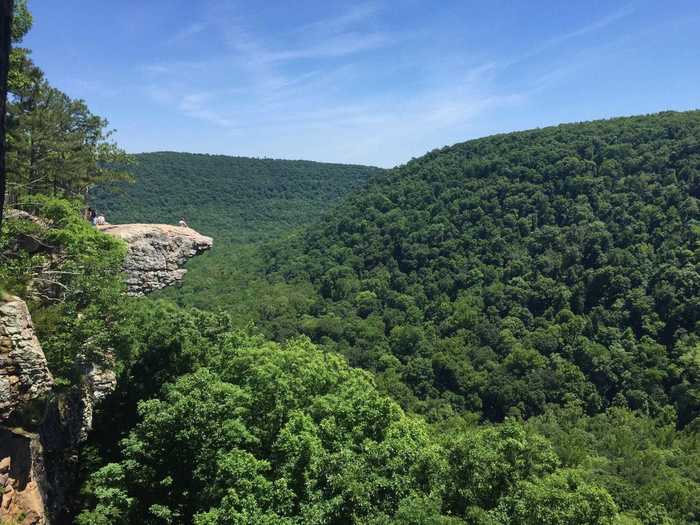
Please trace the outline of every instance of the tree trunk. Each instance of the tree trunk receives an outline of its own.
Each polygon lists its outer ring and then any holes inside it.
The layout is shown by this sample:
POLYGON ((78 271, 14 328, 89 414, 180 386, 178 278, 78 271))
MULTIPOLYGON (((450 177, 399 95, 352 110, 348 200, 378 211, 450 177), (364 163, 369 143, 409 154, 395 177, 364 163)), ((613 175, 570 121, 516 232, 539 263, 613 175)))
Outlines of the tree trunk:
POLYGON ((0 0, 0 228, 2 227, 2 223, 6 186, 5 153, 5 132, 6 110, 7 88, 7 80, 9 65, 9 58, 11 43, 11 33, 13 10, 13 0, 0 0))

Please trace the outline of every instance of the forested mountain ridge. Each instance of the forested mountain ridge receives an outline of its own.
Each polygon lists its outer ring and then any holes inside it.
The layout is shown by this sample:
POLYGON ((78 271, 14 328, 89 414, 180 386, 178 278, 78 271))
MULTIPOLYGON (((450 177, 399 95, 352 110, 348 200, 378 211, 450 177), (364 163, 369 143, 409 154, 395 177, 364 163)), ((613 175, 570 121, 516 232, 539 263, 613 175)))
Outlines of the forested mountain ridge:
POLYGON ((507 415, 527 417, 543 413, 548 404, 577 400, 591 415, 613 405, 628 406, 656 416, 670 410, 679 425, 687 424, 699 415, 700 289, 700 111, 596 121, 493 136, 437 150, 375 178, 332 211, 318 227, 306 231, 298 251, 285 242, 268 249, 264 256, 270 281, 313 284, 317 294, 300 310, 263 317, 261 324, 272 335, 288 335, 290 326, 348 357, 351 363, 376 371, 380 382, 406 407, 436 417, 456 411, 472 411, 497 422, 507 415))
POLYGON ((206 525, 265 523, 460 524, 691 524, 700 521, 700 447, 698 443, 698 297, 700 162, 700 111, 599 121, 489 137, 445 148, 378 175, 295 237, 285 236, 250 253, 253 271, 229 291, 228 304, 240 303, 266 334, 287 342, 281 346, 233 329, 241 323, 227 315, 175 309, 162 302, 143 303, 130 310, 127 325, 140 327, 127 338, 132 348, 127 377, 102 418, 118 414, 130 431, 119 447, 108 423, 95 440, 111 463, 94 470, 85 488, 87 506, 78 523, 135 523, 144 515, 206 525), (374 374, 348 368, 335 352, 374 374))
POLYGON ((296 160, 282 160, 171 152, 154 152, 134 155, 135 163, 127 168, 133 179, 133 183, 118 183, 108 186, 99 186, 91 193, 91 202, 113 222, 156 222, 177 223, 183 215, 190 225, 224 243, 258 242, 307 223, 310 216, 315 218, 337 198, 362 186, 369 176, 380 172, 380 168, 296 160))

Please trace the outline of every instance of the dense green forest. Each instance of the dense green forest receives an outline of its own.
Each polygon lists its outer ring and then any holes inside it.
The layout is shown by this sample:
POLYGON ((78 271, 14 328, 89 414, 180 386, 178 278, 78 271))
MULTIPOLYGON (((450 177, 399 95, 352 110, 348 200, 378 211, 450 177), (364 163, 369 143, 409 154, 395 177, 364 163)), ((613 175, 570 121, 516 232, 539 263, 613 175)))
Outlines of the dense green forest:
POLYGON ((697 472, 696 435, 657 427, 624 408, 596 421, 581 417, 575 405, 527 424, 513 419, 498 426, 476 425, 472 417, 455 417, 438 425, 406 412, 378 388, 372 374, 350 367, 345 359, 300 337, 279 345, 248 329, 239 330, 230 316, 177 307, 170 302, 126 297, 118 270, 124 246, 97 231, 80 217, 80 205, 38 195, 32 212, 43 220, 42 225, 11 218, 5 227, 2 248, 5 254, 19 234, 30 234, 61 256, 60 295, 49 301, 22 291, 34 268, 52 258, 48 253, 18 253, 2 267, 3 281, 31 301, 35 325, 51 367, 63 389, 80 380, 73 373, 78 351, 111 349, 119 380, 116 392, 99 406, 94 431, 78 457, 85 484, 73 507, 78 525, 191 523, 204 524, 410 523, 561 524, 653 523, 677 515, 681 524, 695 504, 692 476, 697 472), (640 456, 653 470, 643 472, 645 484, 621 478, 618 471, 638 473, 640 456), (604 474, 624 490, 617 499, 598 479, 604 474), (577 424, 574 441, 567 435, 571 423, 577 424), (605 449, 596 442, 600 434, 605 436, 605 449))
POLYGON ((134 154, 134 163, 127 167, 133 182, 98 186, 91 192, 90 199, 98 211, 103 212, 112 223, 136 222, 177 223, 183 215, 190 226, 222 243, 229 244, 250 243, 277 237, 319 216, 331 203, 347 193, 360 188, 370 175, 381 172, 378 168, 294 160, 256 159, 252 158, 168 152, 134 154))
POLYGON ((261 242, 284 238, 296 229, 314 223, 339 198, 364 186, 368 178, 382 172, 378 168, 337 164, 167 152, 133 155, 134 162, 127 167, 132 181, 98 185, 90 192, 90 203, 112 223, 138 222, 177 223, 183 215, 191 227, 215 239, 213 251, 188 263, 188 278, 180 287, 164 290, 157 295, 185 305, 227 310, 235 313, 241 320, 254 321, 253 314, 236 298, 239 293, 252 298, 267 289, 267 283, 259 280, 255 246, 261 242))
POLYGON ((270 279, 313 284, 316 292, 307 309, 262 319, 271 335, 286 335, 290 327, 347 356, 351 363, 378 372, 378 378, 405 406, 427 414, 472 411, 491 421, 541 414, 547 405, 575 399, 592 415, 614 405, 627 406, 686 425, 700 414, 697 374, 700 267, 700 111, 608 120, 488 137, 436 151, 370 181, 368 189, 354 194, 296 243, 279 243, 263 253, 270 279))
MULTIPOLYGON (((79 490, 72 488, 59 522, 83 525, 460 525, 687 525, 700 523, 700 207, 700 112, 670 113, 568 125, 483 138, 435 151, 389 171, 361 167, 160 153, 139 156, 135 165, 109 138, 106 121, 49 85, 25 48, 14 48, 8 127, 11 205, 31 214, 13 213, 0 231, 0 290, 25 299, 56 384, 53 395, 82 389, 81 362, 112 367, 117 376, 117 389, 96 408, 93 433, 69 459, 79 465, 79 490), (220 287, 175 291, 179 304, 196 301, 207 309, 179 305, 160 294, 147 298, 128 297, 120 270, 127 246, 95 229, 82 216, 88 192, 109 220, 175 222, 183 214, 191 224, 231 248, 207 264, 220 287), (43 141, 22 141, 36 133, 43 141)), ((25 2, 17 2, 15 45, 32 24, 25 2)))
MULTIPOLYGON (((699 508, 697 415, 700 405, 698 350, 698 285, 700 166, 700 111, 575 124, 484 138, 439 150, 370 179, 367 188, 354 193, 301 233, 275 240, 246 252, 246 269, 223 303, 214 298, 206 307, 229 310, 237 327, 252 319, 267 336, 282 341, 304 334, 326 351, 344 355, 350 364, 372 371, 379 391, 397 401, 404 411, 425 417, 439 433, 449 435, 456 419, 467 424, 522 420, 527 430, 548 437, 562 464, 609 491, 620 510, 647 523, 696 522, 699 508)), ((452 516, 473 516, 462 507, 460 515, 444 501, 436 507, 452 516)))

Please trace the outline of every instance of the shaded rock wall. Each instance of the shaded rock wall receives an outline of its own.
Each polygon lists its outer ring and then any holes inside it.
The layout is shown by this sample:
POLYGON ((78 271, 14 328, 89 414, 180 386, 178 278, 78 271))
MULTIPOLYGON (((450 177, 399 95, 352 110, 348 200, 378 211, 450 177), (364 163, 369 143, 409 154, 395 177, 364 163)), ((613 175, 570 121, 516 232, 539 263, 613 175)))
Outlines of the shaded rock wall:
POLYGON ((23 525, 47 525, 45 506, 45 492, 43 488, 46 484, 42 450, 40 441, 37 435, 16 430, 0 428, 0 486, 0 523, 15 523, 23 525))
POLYGON ((110 365, 113 360, 107 351, 101 364, 85 361, 77 362, 76 366, 81 379, 80 383, 59 394, 52 393, 53 379, 48 369, 46 358, 33 329, 31 318, 25 303, 16 297, 11 297, 0 304, 0 523, 20 523, 24 525, 50 525, 51 518, 62 514, 67 495, 74 485, 78 467, 78 448, 86 440, 93 423, 93 416, 96 405, 116 388, 116 376, 110 365))

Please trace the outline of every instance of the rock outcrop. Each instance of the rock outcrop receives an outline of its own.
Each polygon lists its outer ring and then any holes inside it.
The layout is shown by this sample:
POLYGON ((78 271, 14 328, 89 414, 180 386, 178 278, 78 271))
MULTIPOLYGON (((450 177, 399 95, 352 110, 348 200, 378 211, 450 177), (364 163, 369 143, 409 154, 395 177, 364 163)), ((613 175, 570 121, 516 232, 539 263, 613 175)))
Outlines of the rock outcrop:
POLYGON ((44 353, 33 329, 31 318, 25 302, 16 297, 10 297, 0 303, 0 421, 6 421, 16 409, 50 392, 53 385, 53 379, 48 367, 44 353))
POLYGON ((161 224, 125 224, 121 225, 103 225, 98 227, 102 232, 123 239, 129 247, 124 266, 129 295, 140 295, 175 284, 182 279, 187 270, 182 267, 187 260, 211 248, 213 243, 212 238, 201 235, 191 228, 161 224))
POLYGON ((17 297, 10 297, 0 302, 0 523, 15 523, 25 525, 50 525, 49 516, 56 516, 62 511, 67 492, 74 485, 78 467, 78 449, 92 429, 94 410, 103 399, 113 392, 116 386, 116 375, 112 368, 113 357, 105 351, 99 364, 80 357, 75 365, 81 381, 66 391, 59 393, 52 392, 53 379, 41 346, 34 332, 31 318, 25 303, 17 297))
POLYGON ((113 368, 113 357, 107 352, 103 358, 103 365, 92 362, 85 362, 79 366, 80 372, 81 384, 76 386, 68 404, 68 408, 71 412, 70 416, 66 414, 63 418, 65 429, 64 433, 68 438, 67 446, 77 446, 86 440, 89 432, 93 429, 93 417, 95 408, 117 388, 117 378, 113 368))
POLYGON ((0 522, 16 523, 26 525, 43 525, 47 522, 45 516, 45 478, 43 448, 38 433, 26 430, 22 426, 30 427, 41 420, 46 410, 48 396, 53 386, 53 379, 41 346, 34 332, 31 318, 25 303, 15 296, 0 300, 0 420, 5 426, 0 428, 0 522))

